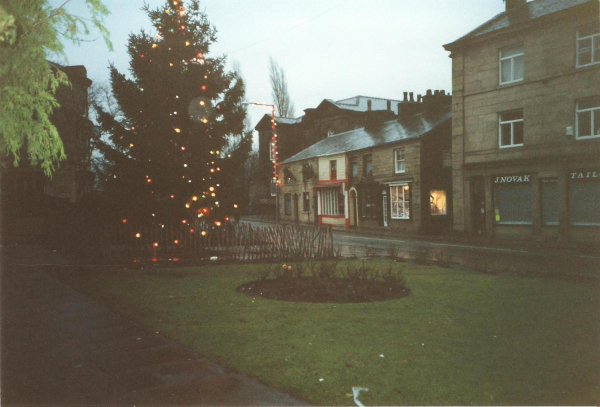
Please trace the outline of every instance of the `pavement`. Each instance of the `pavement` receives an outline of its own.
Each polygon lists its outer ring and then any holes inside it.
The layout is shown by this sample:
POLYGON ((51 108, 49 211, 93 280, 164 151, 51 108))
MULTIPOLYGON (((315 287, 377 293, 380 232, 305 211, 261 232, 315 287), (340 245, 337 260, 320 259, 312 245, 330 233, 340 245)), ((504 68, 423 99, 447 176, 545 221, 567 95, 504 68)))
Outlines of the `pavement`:
POLYGON ((3 249, 11 256, 5 258, 2 265, 1 386, 1 406, 29 405, 60 406, 83 405, 190 405, 299 406, 307 403, 201 356, 196 352, 161 335, 139 326, 115 313, 58 281, 45 272, 50 267, 74 267, 56 254, 34 246, 17 246, 3 249))

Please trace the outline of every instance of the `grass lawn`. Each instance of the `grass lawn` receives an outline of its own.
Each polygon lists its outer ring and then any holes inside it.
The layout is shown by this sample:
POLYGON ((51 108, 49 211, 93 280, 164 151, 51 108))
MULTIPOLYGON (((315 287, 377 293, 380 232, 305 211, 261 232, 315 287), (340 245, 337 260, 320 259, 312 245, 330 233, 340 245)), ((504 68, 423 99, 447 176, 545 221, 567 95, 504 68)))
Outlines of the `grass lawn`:
MULTIPOLYGON (((466 271, 402 263, 411 296, 406 298, 375 303, 343 304, 292 303, 245 296, 234 291, 238 285, 255 279, 261 265, 227 265, 172 269, 145 268, 141 270, 89 272, 60 272, 59 277, 70 285, 134 320, 230 366, 316 404, 354 405, 349 395, 353 386, 368 387, 369 391, 359 396, 364 405, 563 405, 598 405, 600 401, 600 295, 598 283, 575 283, 550 279, 500 275, 484 275, 466 271)), ((389 263, 382 261, 370 263, 384 269, 389 263)))

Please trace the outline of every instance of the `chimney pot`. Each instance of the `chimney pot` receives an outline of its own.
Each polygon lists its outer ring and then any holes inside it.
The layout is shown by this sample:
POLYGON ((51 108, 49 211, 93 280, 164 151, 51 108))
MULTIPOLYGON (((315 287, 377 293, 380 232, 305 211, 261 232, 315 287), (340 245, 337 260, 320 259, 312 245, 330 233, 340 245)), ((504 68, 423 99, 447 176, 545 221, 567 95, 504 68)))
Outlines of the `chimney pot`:
POLYGON ((414 102, 414 93, 412 92, 409 93, 410 97, 410 102, 414 102))
POLYGON ((387 100, 387 110, 390 111, 391 111, 391 101, 389 100, 387 100))
POLYGON ((417 97, 417 102, 420 103, 422 102, 422 95, 419 94, 417 97))
POLYGON ((371 111, 372 106, 372 102, 371 100, 367 100, 367 110, 370 111, 371 111))
POLYGON ((403 92, 404 97, 403 101, 406 102, 408 101, 407 96, 408 98, 408 92, 403 92))

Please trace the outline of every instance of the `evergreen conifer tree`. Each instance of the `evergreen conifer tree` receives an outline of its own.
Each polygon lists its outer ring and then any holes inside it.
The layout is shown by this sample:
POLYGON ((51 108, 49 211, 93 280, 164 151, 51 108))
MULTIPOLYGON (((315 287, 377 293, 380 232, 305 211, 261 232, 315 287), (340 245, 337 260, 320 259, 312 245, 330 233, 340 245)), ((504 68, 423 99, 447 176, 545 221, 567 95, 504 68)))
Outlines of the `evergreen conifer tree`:
POLYGON ((242 101, 244 94, 244 82, 236 74, 225 71, 225 56, 209 58, 210 47, 216 40, 216 31, 200 8, 198 0, 193 0, 185 4, 180 0, 168 0, 164 7, 155 10, 145 9, 157 33, 153 36, 145 32, 129 35, 130 78, 111 66, 112 90, 120 108, 120 116, 116 117, 100 110, 98 117, 104 131, 111 135, 106 143, 100 142, 98 147, 108 163, 105 167, 105 190, 116 217, 137 222, 160 224, 175 222, 186 224, 192 229, 202 219, 202 231, 221 226, 237 209, 236 194, 229 191, 234 185, 229 182, 234 176, 230 173, 236 166, 232 165, 232 158, 223 152, 228 136, 242 135, 245 110, 242 101))

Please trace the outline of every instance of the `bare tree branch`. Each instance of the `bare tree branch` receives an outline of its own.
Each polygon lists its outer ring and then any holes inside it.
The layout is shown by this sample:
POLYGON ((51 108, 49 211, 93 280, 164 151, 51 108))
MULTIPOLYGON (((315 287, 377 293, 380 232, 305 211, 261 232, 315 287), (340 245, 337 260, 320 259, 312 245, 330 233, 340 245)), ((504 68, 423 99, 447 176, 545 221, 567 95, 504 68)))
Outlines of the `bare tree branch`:
POLYGON ((270 78, 273 102, 277 108, 280 117, 290 118, 294 118, 294 106, 290 98, 285 73, 282 67, 280 67, 273 57, 270 57, 270 78))

